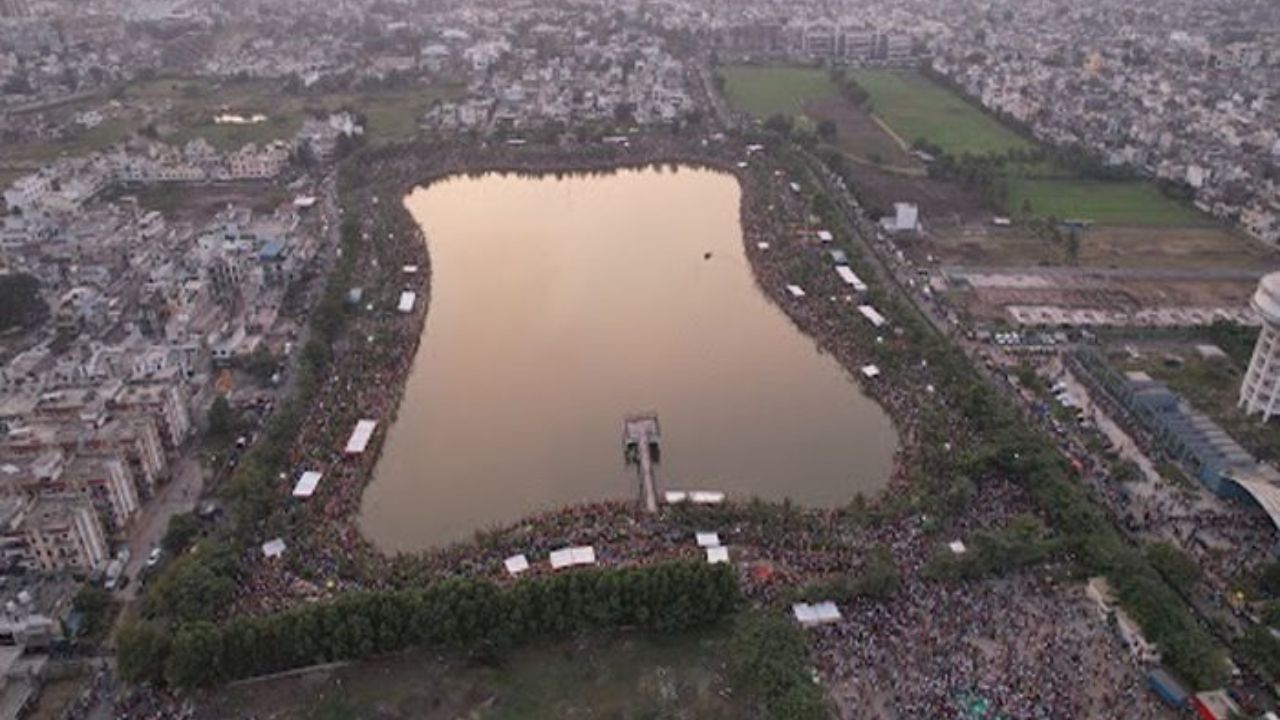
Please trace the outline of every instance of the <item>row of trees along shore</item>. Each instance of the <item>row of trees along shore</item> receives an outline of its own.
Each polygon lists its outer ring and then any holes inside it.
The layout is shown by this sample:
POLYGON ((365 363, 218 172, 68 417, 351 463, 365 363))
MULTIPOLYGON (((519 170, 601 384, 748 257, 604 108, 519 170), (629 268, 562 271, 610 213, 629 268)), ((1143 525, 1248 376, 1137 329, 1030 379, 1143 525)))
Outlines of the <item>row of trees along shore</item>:
POLYGON ((127 680, 163 683, 180 688, 205 686, 323 663, 372 657, 421 646, 457 649, 475 653, 498 652, 521 642, 566 636, 581 631, 622 628, 671 632, 709 625, 736 611, 741 601, 736 573, 730 566, 682 561, 618 569, 587 569, 501 586, 486 580, 456 578, 415 589, 347 593, 330 602, 309 605, 270 615, 234 618, 220 623, 203 621, 170 625, 152 621, 136 624, 121 635, 118 656, 120 671, 127 680))

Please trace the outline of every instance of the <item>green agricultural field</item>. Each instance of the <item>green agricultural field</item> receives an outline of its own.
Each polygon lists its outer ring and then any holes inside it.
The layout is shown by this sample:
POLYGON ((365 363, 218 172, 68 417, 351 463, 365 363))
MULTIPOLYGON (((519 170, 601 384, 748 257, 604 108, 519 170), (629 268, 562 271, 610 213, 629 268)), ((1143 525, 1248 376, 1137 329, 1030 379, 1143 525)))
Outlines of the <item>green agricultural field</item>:
POLYGON ((776 114, 800 116, 805 113, 805 104, 809 101, 839 97, 839 90, 824 71, 819 69, 781 66, 734 65, 723 67, 719 71, 725 79, 724 95, 732 106, 741 111, 763 118, 776 114))
POLYGON ((1032 144, 948 89, 915 72, 879 70, 863 70, 852 73, 852 78, 870 94, 872 111, 881 118, 908 144, 922 138, 940 147, 949 154, 958 155, 968 152, 975 154, 1002 153, 1015 148, 1031 148, 1032 144))
POLYGON ((1009 185, 1008 211, 1019 217, 1032 216, 1087 220, 1102 224, 1177 227, 1204 226, 1212 223, 1191 207, 1165 197, 1154 185, 1144 182, 1109 182, 1063 179, 1030 179, 1012 178, 1009 185))

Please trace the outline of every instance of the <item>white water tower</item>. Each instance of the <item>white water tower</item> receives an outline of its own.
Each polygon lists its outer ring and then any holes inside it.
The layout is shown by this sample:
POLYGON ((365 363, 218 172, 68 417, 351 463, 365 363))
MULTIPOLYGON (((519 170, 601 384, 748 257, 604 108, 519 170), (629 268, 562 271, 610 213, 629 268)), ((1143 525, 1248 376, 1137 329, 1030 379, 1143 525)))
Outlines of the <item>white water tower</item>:
POLYGON ((1250 415, 1260 413, 1264 422, 1280 412, 1280 271, 1263 276, 1252 299, 1252 305, 1259 315, 1262 322, 1262 328, 1240 390, 1239 405, 1250 415))

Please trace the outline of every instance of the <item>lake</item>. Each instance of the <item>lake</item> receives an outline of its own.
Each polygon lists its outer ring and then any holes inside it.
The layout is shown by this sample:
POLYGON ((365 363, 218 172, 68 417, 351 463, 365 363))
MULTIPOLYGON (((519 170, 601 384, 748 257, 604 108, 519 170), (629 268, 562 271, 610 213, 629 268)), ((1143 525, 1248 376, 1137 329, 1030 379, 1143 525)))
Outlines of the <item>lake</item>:
POLYGON ((384 551, 415 551, 469 538, 478 529, 511 523, 531 513, 567 504, 612 498, 639 499, 639 481, 624 461, 621 440, 623 416, 644 410, 658 413, 663 435, 657 488, 721 490, 731 498, 791 499, 802 506, 837 506, 885 487, 898 441, 889 418, 829 355, 822 354, 756 286, 744 249, 739 219, 740 188, 732 175, 684 167, 565 177, 456 176, 413 191, 404 202, 425 233, 433 269, 431 298, 422 338, 399 410, 363 500, 360 522, 364 534, 384 551))

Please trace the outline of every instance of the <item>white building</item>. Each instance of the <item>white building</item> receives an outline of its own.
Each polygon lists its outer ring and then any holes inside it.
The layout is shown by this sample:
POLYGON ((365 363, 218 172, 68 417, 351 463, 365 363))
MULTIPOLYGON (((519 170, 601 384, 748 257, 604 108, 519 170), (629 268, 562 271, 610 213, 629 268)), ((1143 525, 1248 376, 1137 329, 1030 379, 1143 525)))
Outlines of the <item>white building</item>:
POLYGON ((912 203, 898 202, 894 204, 895 215, 891 217, 885 217, 880 220, 884 230, 893 233, 915 232, 920 229, 918 206, 912 203))
POLYGON ((1262 321, 1260 334, 1240 391, 1239 404, 1250 415, 1260 413, 1264 422, 1280 412, 1280 271, 1262 277, 1251 303, 1262 321))

